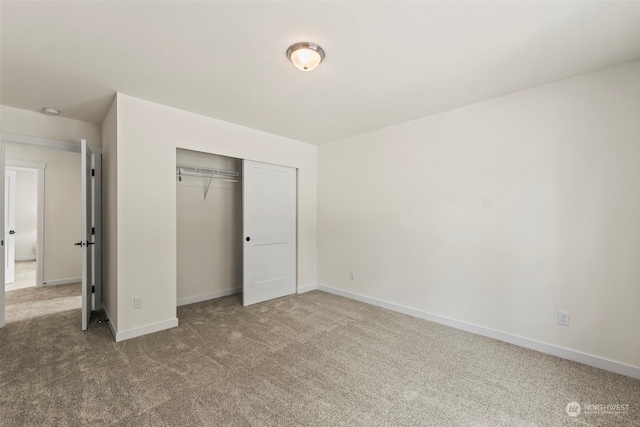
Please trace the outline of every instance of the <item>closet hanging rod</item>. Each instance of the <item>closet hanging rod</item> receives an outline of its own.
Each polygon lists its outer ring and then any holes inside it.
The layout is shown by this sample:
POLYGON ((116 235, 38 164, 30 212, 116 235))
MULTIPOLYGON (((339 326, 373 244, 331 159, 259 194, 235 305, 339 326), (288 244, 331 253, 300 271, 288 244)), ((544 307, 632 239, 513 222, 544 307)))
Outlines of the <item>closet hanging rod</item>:
POLYGON ((230 179, 226 177, 222 176, 210 176, 192 175, 186 174, 182 173, 184 174, 178 174, 175 176, 181 180, 183 179, 181 178, 195 178, 205 180, 214 180, 230 182, 240 182, 236 179, 230 179))
POLYGON ((220 175, 232 177, 238 177, 240 176, 239 172, 221 170, 211 169, 206 169, 193 167, 177 166, 176 169, 176 175, 184 175, 184 172, 190 172, 203 174, 214 175, 220 175))

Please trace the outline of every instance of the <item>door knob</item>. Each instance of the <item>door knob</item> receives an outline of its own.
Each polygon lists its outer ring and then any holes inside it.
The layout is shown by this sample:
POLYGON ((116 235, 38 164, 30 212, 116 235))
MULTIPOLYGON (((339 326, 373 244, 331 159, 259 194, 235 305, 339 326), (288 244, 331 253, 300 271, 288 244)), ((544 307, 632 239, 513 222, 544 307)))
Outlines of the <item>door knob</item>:
POLYGON ((246 241, 250 241, 250 237, 246 237, 246 241))
POLYGON ((15 230, 11 230, 10 229, 9 234, 12 235, 16 234, 16 231, 15 230))
POLYGON ((83 246, 84 244, 84 242, 80 241, 82 242, 74 243, 74 245, 79 246, 83 246))

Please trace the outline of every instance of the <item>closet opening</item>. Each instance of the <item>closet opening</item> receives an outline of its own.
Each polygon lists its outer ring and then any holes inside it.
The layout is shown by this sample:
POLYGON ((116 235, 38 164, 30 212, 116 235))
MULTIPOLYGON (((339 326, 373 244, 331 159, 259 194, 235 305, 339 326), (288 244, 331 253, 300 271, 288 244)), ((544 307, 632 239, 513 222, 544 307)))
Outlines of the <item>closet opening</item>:
POLYGON ((177 149, 176 160, 177 250, 177 305, 181 306, 242 292, 243 279, 242 216, 242 160, 225 156, 182 149, 177 149))

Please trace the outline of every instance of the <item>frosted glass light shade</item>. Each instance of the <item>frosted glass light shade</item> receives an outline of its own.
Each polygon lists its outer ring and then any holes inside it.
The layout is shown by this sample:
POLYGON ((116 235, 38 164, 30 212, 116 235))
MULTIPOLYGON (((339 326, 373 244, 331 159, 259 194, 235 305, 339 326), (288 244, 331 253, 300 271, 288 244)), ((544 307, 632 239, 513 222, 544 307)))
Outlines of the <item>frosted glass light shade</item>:
POLYGON ((287 56, 291 61, 295 67, 303 71, 311 71, 317 67, 325 57, 325 54, 322 48, 313 43, 304 42, 302 43, 297 43, 291 46, 287 51, 287 56))

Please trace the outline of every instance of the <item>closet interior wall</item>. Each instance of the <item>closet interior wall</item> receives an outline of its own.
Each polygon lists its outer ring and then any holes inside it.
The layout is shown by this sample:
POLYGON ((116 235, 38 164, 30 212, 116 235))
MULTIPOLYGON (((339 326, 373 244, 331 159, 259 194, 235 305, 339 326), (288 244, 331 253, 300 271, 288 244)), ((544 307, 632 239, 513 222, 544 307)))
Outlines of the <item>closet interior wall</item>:
MULTIPOLYGON (((204 198, 207 180, 191 178, 176 179, 177 191, 177 302, 179 306, 242 292, 242 185, 240 176, 233 182, 213 178, 204 198)), ((236 172, 241 175, 242 169, 242 160, 234 158, 182 149, 177 149, 176 158, 176 167, 185 167, 236 172)))

